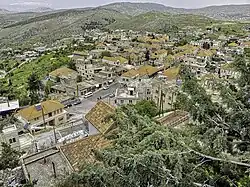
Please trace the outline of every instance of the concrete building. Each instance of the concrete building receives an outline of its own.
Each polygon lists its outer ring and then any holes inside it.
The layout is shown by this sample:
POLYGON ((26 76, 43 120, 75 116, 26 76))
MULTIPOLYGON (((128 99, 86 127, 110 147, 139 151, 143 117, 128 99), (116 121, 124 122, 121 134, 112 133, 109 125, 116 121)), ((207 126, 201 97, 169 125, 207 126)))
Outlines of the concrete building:
POLYGON ((116 91, 115 96, 115 103, 118 105, 131 104, 135 104, 139 101, 144 100, 151 100, 152 98, 152 83, 151 79, 138 79, 140 80, 135 80, 122 88, 118 88, 116 91))
POLYGON ((63 153, 60 150, 60 148, 52 147, 52 148, 29 155, 23 158, 21 158, 22 167, 25 177, 27 183, 31 181, 36 184, 34 184, 34 186, 39 187, 44 187, 53 186, 61 180, 65 179, 65 177, 72 173, 73 169, 69 162, 67 160, 63 153))
POLYGON ((188 57, 184 58, 184 63, 190 67, 192 73, 193 73, 198 77, 200 77, 206 74, 207 73, 206 68, 205 68, 208 62, 209 58, 210 57, 194 57, 196 58, 191 57, 188 57))
POLYGON ((162 75, 158 75, 160 76, 158 78, 153 80, 152 85, 152 100, 157 104, 158 108, 162 110, 173 109, 173 105, 176 99, 176 97, 181 81, 179 78, 179 74, 180 68, 178 67, 173 67, 164 71, 162 75))
POLYGON ((67 112, 68 111, 64 110, 64 105, 63 105, 57 101, 49 100, 23 109, 18 112, 16 116, 18 120, 19 120, 24 124, 25 128, 32 130, 38 130, 46 128, 46 126, 58 126, 58 125, 66 123, 67 119, 67 112))
POLYGON ((20 151, 20 146, 21 148, 20 144, 18 132, 16 125, 9 125, 11 126, 4 127, 2 131, 2 133, 0 133, 0 155, 2 151, 2 148, 1 143, 3 142, 10 145, 11 147, 12 148, 16 150, 20 151))
POLYGON ((105 66, 104 66, 100 64, 97 63, 99 62, 95 62, 92 60, 87 60, 79 59, 75 61, 76 63, 76 68, 78 73, 83 77, 89 79, 93 78, 95 74, 101 71, 105 70, 105 66))
POLYGON ((15 110, 19 109, 19 100, 10 101, 6 98, 0 98, 0 118, 5 118, 12 115, 15 111, 15 110))

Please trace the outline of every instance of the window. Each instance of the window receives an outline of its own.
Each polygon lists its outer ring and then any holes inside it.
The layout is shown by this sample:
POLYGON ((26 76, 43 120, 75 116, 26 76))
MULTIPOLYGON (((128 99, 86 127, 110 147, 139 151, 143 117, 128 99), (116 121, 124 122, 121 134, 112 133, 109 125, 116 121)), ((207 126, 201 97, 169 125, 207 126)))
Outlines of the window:
POLYGON ((124 102, 124 100, 121 100, 121 104, 125 103, 124 102))
POLYGON ((12 139, 13 141, 14 144, 16 141, 16 139, 15 138, 12 139))
POLYGON ((9 139, 9 143, 12 144, 13 142, 13 140, 11 139, 9 139))
POLYGON ((62 111, 64 110, 60 109, 60 113, 64 112, 62 111))
POLYGON ((35 118, 34 117, 34 121, 38 121, 39 119, 39 117, 35 118))
POLYGON ((134 102, 131 100, 129 100, 129 104, 132 104, 134 102))
POLYGON ((47 115, 50 117, 52 117, 52 112, 47 115))

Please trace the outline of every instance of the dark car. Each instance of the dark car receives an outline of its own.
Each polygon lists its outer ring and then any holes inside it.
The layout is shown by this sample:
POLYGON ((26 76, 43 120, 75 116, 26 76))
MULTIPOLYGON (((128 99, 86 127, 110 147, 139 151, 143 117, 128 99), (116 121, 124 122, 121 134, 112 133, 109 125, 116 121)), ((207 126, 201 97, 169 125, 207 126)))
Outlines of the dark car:
POLYGON ((80 99, 76 99, 73 104, 76 105, 77 105, 81 104, 81 100, 80 99))

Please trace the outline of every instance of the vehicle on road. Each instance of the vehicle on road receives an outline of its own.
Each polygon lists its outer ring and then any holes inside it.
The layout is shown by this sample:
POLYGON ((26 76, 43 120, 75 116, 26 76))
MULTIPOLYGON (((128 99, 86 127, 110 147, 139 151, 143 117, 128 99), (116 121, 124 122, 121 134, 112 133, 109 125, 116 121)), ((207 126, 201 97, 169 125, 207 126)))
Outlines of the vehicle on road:
POLYGON ((76 99, 73 104, 76 105, 77 105, 81 104, 81 100, 80 99, 76 99))
POLYGON ((108 90, 109 88, 109 86, 105 86, 104 85, 103 90, 108 90))
POLYGON ((93 96, 93 92, 89 92, 85 94, 84 97, 84 98, 88 98, 92 96, 93 96))
POLYGON ((115 94, 113 93, 108 96, 111 98, 115 97, 115 94))

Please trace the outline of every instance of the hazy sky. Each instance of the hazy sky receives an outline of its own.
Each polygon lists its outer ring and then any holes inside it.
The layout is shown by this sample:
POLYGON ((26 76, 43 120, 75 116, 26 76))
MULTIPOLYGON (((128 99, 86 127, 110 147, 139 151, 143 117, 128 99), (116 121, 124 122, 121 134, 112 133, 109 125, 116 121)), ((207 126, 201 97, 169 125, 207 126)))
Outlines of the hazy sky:
POLYGON ((66 8, 81 7, 96 6, 119 1, 141 2, 152 2, 164 4, 164 5, 169 6, 177 7, 192 8, 202 7, 211 5, 232 4, 238 4, 249 3, 250 5, 250 0, 143 0, 145 1, 137 0, 0 0, 0 5, 21 4, 31 5, 48 6, 54 8, 66 8))

